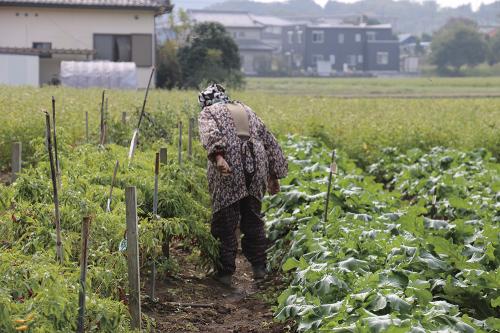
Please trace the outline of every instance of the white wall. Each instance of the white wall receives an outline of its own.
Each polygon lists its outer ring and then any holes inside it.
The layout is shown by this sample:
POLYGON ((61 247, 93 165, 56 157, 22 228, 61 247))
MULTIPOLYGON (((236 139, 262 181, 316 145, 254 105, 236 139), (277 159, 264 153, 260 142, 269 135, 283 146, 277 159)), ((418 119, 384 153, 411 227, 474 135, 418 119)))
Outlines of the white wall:
POLYGON ((0 54, 0 84, 15 85, 27 85, 38 86, 39 82, 39 56, 26 55, 0 54))
MULTIPOLYGON (((155 32, 154 23, 154 11, 148 11, 112 9, 51 8, 21 7, 1 7, 0 14, 0 47, 32 47, 32 42, 52 42, 52 48, 79 49, 93 49, 93 37, 94 33, 111 34, 151 34, 153 38, 152 53, 154 58, 154 36, 155 32)), ((146 87, 150 68, 138 68, 139 87, 146 87)), ((75 61, 81 59, 75 57, 75 61)))

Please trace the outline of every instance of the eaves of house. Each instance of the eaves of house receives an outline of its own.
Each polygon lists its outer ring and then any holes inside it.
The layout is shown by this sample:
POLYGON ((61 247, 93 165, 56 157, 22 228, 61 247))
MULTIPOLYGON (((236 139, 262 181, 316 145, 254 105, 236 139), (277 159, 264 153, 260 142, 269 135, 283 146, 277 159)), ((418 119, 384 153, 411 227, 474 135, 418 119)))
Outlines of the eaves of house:
POLYGON ((136 0, 0 0, 0 7, 5 6, 30 7, 41 7, 64 8, 82 8, 105 9, 124 9, 147 10, 155 11, 159 14, 165 13, 171 11, 172 7, 169 0, 144 0, 140 1, 136 0))

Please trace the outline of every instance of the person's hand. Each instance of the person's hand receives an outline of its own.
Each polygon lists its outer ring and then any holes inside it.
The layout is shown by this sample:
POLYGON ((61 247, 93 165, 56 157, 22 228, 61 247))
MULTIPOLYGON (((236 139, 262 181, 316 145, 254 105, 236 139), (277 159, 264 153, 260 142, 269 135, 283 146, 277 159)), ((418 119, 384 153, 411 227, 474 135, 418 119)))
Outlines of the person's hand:
POLYGON ((274 195, 280 192, 280 183, 278 179, 273 177, 270 177, 268 181, 268 190, 269 194, 274 195))
POLYGON ((231 170, 227 162, 222 156, 223 155, 217 155, 216 158, 216 165, 219 172, 224 176, 228 176, 231 172, 231 170))

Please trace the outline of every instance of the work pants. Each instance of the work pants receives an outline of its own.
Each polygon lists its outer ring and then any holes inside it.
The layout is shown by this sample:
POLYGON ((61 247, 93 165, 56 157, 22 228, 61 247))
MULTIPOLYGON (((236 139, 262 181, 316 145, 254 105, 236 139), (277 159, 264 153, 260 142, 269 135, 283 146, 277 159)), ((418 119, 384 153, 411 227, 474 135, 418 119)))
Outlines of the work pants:
POLYGON ((212 220, 211 229, 212 235, 220 241, 220 258, 221 268, 219 272, 225 274, 232 274, 236 271, 235 261, 237 253, 238 242, 236 236, 236 230, 239 222, 241 232, 243 236, 241 244, 243 252, 245 256, 253 266, 266 266, 266 251, 268 247, 268 241, 265 234, 264 223, 261 213, 261 202, 252 196, 247 196, 239 201, 215 213, 212 220))

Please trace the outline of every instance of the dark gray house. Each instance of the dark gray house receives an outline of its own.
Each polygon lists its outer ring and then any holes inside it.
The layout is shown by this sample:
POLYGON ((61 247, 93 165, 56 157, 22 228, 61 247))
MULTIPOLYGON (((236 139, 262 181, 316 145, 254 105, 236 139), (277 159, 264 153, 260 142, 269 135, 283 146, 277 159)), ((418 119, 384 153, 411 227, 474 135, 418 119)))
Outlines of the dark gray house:
POLYGON ((391 25, 360 25, 340 24, 336 25, 326 24, 312 25, 304 24, 283 28, 283 53, 288 64, 292 69, 305 71, 327 76, 335 73, 350 72, 370 72, 374 73, 391 72, 398 72, 400 67, 400 57, 399 40, 393 34, 391 25))

